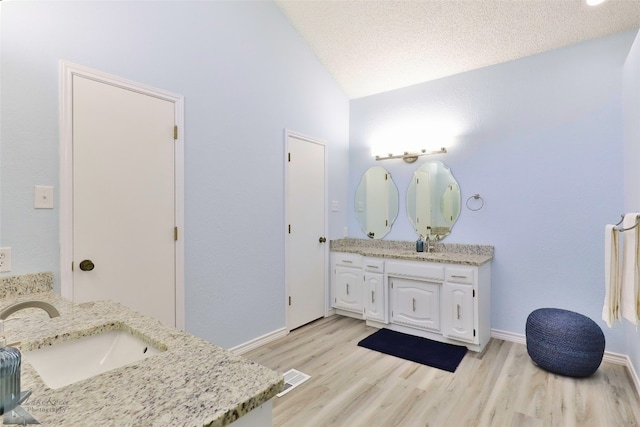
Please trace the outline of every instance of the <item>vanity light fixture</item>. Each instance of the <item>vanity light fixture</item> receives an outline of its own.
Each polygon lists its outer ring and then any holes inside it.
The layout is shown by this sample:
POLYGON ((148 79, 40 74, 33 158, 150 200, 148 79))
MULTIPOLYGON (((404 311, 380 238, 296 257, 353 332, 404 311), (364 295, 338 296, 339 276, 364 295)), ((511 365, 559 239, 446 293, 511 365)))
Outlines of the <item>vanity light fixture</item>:
POLYGON ((379 160, 398 159, 402 159, 408 163, 414 163, 419 157, 427 155, 440 154, 447 153, 447 149, 443 146, 440 150, 434 151, 428 151, 425 149, 423 149, 419 152, 408 152, 406 151, 402 154, 394 155, 393 153, 389 153, 388 156, 384 156, 376 155, 375 158, 378 162, 379 160))

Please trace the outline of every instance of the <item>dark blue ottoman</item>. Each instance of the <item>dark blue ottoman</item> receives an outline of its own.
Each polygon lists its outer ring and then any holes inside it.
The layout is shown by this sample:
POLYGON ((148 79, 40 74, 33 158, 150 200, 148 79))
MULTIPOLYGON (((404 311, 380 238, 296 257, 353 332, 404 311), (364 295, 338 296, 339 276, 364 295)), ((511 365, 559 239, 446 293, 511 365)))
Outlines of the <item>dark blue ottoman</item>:
POLYGON ((602 362, 605 346, 605 337, 600 327, 591 319, 581 314, 567 310, 552 308, 544 308, 533 311, 528 317, 526 323, 526 339, 527 351, 533 361, 540 367, 548 371, 565 376, 576 377, 586 377, 594 374, 602 362))

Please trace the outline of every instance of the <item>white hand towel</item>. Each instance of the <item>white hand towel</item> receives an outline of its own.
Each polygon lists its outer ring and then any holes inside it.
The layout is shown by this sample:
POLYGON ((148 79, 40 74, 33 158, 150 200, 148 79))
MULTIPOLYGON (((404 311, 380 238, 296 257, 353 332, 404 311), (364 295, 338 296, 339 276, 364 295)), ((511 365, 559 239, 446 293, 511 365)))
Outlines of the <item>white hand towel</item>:
POLYGON ((604 264, 605 270, 605 296, 602 314, 602 317, 610 328, 616 321, 620 320, 620 293, 621 289, 619 255, 618 232, 614 225, 605 225, 605 242, 604 246, 605 250, 605 260, 604 264))
MULTIPOLYGON (((622 316, 633 324, 637 326, 638 318, 638 284, 640 276, 638 257, 640 255, 639 244, 639 226, 621 233, 623 236, 623 242, 621 300, 621 310, 622 316)), ((636 224, 638 213, 625 214, 622 226, 626 229, 632 227, 636 224)))

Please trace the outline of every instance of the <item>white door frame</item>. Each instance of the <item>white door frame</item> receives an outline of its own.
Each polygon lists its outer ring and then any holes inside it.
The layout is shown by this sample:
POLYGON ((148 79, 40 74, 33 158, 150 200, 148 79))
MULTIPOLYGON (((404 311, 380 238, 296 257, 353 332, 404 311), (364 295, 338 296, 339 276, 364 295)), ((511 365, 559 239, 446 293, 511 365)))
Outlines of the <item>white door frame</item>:
MULTIPOLYGON (((284 161, 284 220, 283 229, 285 237, 284 254, 285 263, 284 267, 285 283, 285 318, 287 333, 291 330, 290 325, 288 302, 288 297, 290 294, 290 285, 289 281, 287 263, 289 259, 289 240, 287 236, 288 232, 289 217, 288 206, 288 188, 289 180, 287 162, 287 153, 289 152, 288 141, 290 136, 312 143, 318 144, 324 146, 324 199, 323 208, 325 213, 324 218, 324 230, 323 235, 328 237, 328 152, 327 145, 321 141, 284 128, 284 153, 283 157, 284 161)), ((324 285, 324 299, 325 311, 324 316, 327 317, 329 313, 330 307, 328 298, 329 294, 328 289, 328 267, 329 239, 323 252, 325 276, 324 285)))
POLYGON ((73 141, 72 104, 73 76, 77 75, 89 79, 172 102, 175 106, 175 122, 178 127, 178 134, 175 143, 175 219, 179 232, 175 250, 175 302, 176 328, 183 330, 185 326, 184 265, 184 135, 184 97, 180 95, 128 80, 97 70, 61 60, 60 79, 60 259, 61 297, 73 301, 73 277, 71 266, 73 259, 73 158, 72 145, 73 141))

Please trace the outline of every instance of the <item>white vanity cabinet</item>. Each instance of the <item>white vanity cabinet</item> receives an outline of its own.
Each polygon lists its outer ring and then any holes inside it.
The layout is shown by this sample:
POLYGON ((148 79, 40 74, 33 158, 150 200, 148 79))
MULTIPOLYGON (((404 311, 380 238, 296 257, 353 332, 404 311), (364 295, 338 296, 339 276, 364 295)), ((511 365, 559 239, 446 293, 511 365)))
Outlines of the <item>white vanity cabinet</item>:
POLYGON ((387 296, 384 275, 384 261, 372 258, 364 258, 363 262, 364 278, 364 315, 367 320, 375 320, 383 322, 387 322, 387 296))
POLYGON ((444 342, 465 346, 474 351, 482 351, 490 339, 490 291, 491 285, 490 262, 479 265, 469 265, 450 262, 439 262, 378 258, 348 253, 331 252, 333 305, 338 314, 365 319, 370 326, 385 328, 444 342))
MULTIPOLYGON (((356 317, 362 318, 363 310, 363 283, 362 256, 357 254, 343 253, 331 253, 332 279, 332 288, 333 306, 334 308, 356 314, 356 317)), ((346 313, 340 313, 344 314, 350 315, 346 313)))

